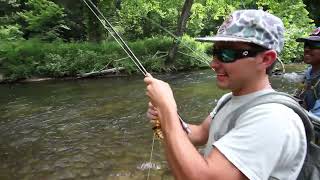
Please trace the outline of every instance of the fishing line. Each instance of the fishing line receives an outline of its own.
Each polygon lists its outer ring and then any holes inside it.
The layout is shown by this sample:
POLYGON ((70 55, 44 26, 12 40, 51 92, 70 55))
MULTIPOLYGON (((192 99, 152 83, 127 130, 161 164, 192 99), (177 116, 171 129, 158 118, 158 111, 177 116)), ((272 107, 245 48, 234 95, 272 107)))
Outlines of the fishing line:
POLYGON ((182 41, 182 38, 177 36, 164 27, 162 26, 158 23, 151 19, 146 16, 141 16, 151 22, 153 24, 157 26, 161 29, 166 32, 175 39, 178 43, 183 45, 184 46, 192 52, 201 59, 197 59, 199 62, 207 64, 210 68, 210 65, 207 58, 206 58, 198 53, 192 48, 188 45, 182 41))
MULTIPOLYGON (((111 35, 126 53, 138 68, 141 71, 144 76, 146 76, 148 72, 147 71, 139 60, 131 50, 129 47, 117 32, 111 24, 97 7, 91 0, 82 0, 91 11, 93 13, 103 26, 111 35), (91 5, 88 4, 89 1, 91 5)), ((152 160, 154 147, 155 139, 156 135, 160 137, 163 137, 163 135, 161 131, 160 123, 159 119, 157 119, 158 123, 159 123, 157 127, 155 127, 153 135, 152 145, 150 154, 149 165, 147 180, 149 179, 150 175, 150 171, 152 167, 152 163, 151 165, 152 160), (158 135, 160 132, 161 136, 158 135)), ((183 121, 180 115, 178 114, 179 119, 182 126, 187 132, 190 132, 190 129, 189 129, 187 124, 183 121)), ((174 35, 167 30, 168 33, 174 37, 179 40, 179 38, 174 35)), ((195 53, 195 51, 191 48, 189 48, 189 49, 195 53)), ((209 65, 207 61, 205 61, 208 65, 209 65)), ((187 45, 184 46, 188 47, 187 45)))
MULTIPOLYGON (((104 16, 99 9, 95 6, 91 0, 88 0, 88 2, 93 6, 91 7, 87 2, 87 0, 82 0, 87 6, 91 11, 97 18, 103 26, 111 35, 126 53, 138 68, 142 73, 145 77, 148 73, 142 64, 141 63, 128 46, 123 40, 121 37, 115 30, 111 24, 104 16), (103 21, 99 16, 94 10, 94 9, 98 12, 103 19, 103 21), (107 23, 110 28, 107 27, 105 23, 107 23)), ((147 176, 147 180, 149 180, 151 168, 152 166, 152 160, 154 147, 155 141, 155 133, 153 133, 153 137, 152 142, 150 155, 148 172, 147 176)))
POLYGON ((145 77, 147 73, 148 73, 137 57, 135 55, 124 41, 111 24, 105 17, 101 12, 91 0, 82 0, 101 23, 103 26, 111 35, 117 42, 130 58, 142 73, 145 77), (88 1, 91 5, 90 5, 86 2, 88 1), (109 26, 108 28, 106 25, 106 24, 109 26))
MULTIPOLYGON (((196 58, 195 59, 201 62, 206 64, 214 71, 215 71, 211 66, 207 59, 203 56, 201 55, 196 51, 188 45, 182 41, 182 38, 177 36, 171 32, 169 30, 158 23, 156 22, 152 19, 144 15, 142 17, 149 21, 153 24, 157 26, 161 29, 166 32, 177 41, 191 51, 197 56, 200 58, 201 58, 201 60, 196 58)), ((277 60, 280 64, 282 68, 282 73, 285 73, 285 68, 283 63, 280 58, 277 58, 277 60)), ((243 1, 241 1, 243 6, 244 8, 245 6, 245 5, 243 1)))
POLYGON ((147 180, 149 180, 150 174, 151 169, 152 165, 153 152, 154 148, 155 137, 155 133, 153 133, 152 145, 150 154, 149 165, 147 177, 147 180))

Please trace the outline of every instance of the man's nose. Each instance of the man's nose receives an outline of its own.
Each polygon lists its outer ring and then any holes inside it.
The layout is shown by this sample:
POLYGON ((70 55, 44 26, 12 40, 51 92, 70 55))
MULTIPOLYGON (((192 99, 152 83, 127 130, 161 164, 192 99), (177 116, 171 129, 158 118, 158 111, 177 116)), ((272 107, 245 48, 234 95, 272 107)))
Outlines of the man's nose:
POLYGON ((218 67, 219 69, 219 67, 221 64, 221 62, 216 58, 214 56, 210 64, 210 65, 213 70, 216 70, 218 67))

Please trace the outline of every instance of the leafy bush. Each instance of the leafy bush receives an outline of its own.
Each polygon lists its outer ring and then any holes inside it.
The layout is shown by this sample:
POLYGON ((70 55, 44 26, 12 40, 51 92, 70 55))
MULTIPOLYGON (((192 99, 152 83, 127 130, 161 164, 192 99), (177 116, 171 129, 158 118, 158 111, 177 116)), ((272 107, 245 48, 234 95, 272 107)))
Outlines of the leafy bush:
MULTIPOLYGON (((34 39, 26 41, 2 41, 0 44, 0 58, 3 59, 1 69, 4 69, 5 77, 10 80, 14 80, 33 77, 53 77, 76 76, 84 73, 117 67, 124 67, 126 73, 140 73, 135 65, 117 43, 113 41, 100 44, 88 43, 65 43, 58 41, 51 43, 47 43, 34 39)), ((164 63, 167 56, 168 49, 172 43, 172 39, 168 37, 155 37, 128 43, 129 46, 146 69, 151 72, 156 72, 167 71, 164 63)), ((207 66, 196 59, 200 58, 197 54, 205 52, 208 46, 206 44, 195 42, 191 37, 185 36, 182 41, 177 60, 174 66, 178 69, 188 69, 207 66), (189 48, 183 47, 185 43, 189 48), (190 52, 190 47, 195 52, 190 52)))
POLYGON ((21 40, 22 38, 23 32, 19 29, 21 29, 21 26, 17 24, 16 25, 12 25, 0 26, 0 39, 9 40, 21 40))
POLYGON ((30 10, 25 10, 21 12, 16 13, 23 19, 26 24, 26 29, 31 35, 31 37, 38 37, 44 40, 49 40, 51 41, 57 39, 59 36, 59 30, 64 29, 69 29, 64 23, 63 17, 65 16, 64 9, 59 6, 53 2, 46 0, 28 0, 27 5, 30 10))
POLYGON ((179 69, 191 69, 204 67, 208 67, 208 63, 212 60, 211 59, 207 54, 206 55, 207 49, 212 48, 212 43, 204 43, 196 42, 192 37, 185 35, 184 35, 182 39, 180 45, 181 43, 180 48, 178 52, 178 56, 176 62, 178 70, 179 69))
POLYGON ((285 63, 289 63, 295 61, 300 61, 303 54, 303 48, 301 47, 301 43, 296 42, 296 38, 306 35, 308 35, 314 25, 312 20, 308 17, 308 13, 302 0, 298 0, 293 3, 291 1, 287 1, 269 0, 267 1, 261 0, 256 2, 258 6, 262 9, 262 8, 267 9, 270 13, 274 14, 279 17, 280 17, 283 22, 286 29, 285 34, 285 46, 283 51, 281 54, 281 58, 285 63))

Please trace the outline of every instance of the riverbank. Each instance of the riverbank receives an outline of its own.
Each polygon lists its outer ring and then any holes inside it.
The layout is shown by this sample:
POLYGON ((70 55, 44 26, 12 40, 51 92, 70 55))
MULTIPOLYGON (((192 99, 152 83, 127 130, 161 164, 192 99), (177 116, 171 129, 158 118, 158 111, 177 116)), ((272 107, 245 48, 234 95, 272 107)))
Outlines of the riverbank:
MULTIPOLYGON (((14 81, 0 81, 0 84, 23 83, 34 83, 46 81, 70 81, 84 79, 91 79, 112 78, 126 77, 133 76, 142 76, 139 73, 129 74, 124 71, 119 70, 121 71, 110 71, 110 73, 97 73, 99 72, 93 73, 89 73, 93 75, 84 76, 80 76, 60 77, 32 77, 24 79, 22 79, 14 81)), ((293 63, 289 64, 285 64, 285 73, 289 74, 292 73, 303 74, 303 73, 307 67, 307 65, 303 63, 293 63)), ((190 72, 194 72, 200 70, 211 69, 208 67, 203 67, 201 68, 184 70, 176 71, 177 73, 182 72, 186 72, 186 71, 190 72)), ((278 76, 283 74, 280 66, 275 68, 278 70, 272 75, 278 76)), ((166 74, 169 72, 152 72, 152 74, 158 75, 162 74, 166 74)))
MULTIPOLYGON (((1 41, 0 46, 0 83, 31 82, 55 79, 73 79, 98 77, 131 76, 141 73, 136 66, 115 41, 106 41, 101 44, 84 42, 72 42, 68 43, 59 41, 49 43, 34 39, 21 41, 1 41)), ((151 73, 161 73, 185 71, 191 71, 208 68, 207 63, 211 61, 210 52, 212 48, 212 44, 208 43, 200 43, 193 40, 195 39, 188 36, 183 37, 177 54, 173 62, 167 63, 167 59, 168 51, 172 44, 173 38, 163 36, 158 37, 149 38, 128 43, 129 48, 130 47, 147 71, 151 73)), ((290 63, 288 59, 283 63, 290 63)))
MULTIPOLYGON (((35 78, 39 79, 44 78, 54 78, 79 77, 90 76, 95 73, 98 75, 103 72, 113 74, 123 74, 130 75, 140 73, 136 66, 115 41, 108 41, 101 43, 76 42, 68 43, 58 41, 49 43, 34 39, 21 41, 8 41, 0 43, 0 74, 2 74, 1 82, 15 82, 35 78)), ((168 37, 157 37, 149 38, 127 43, 146 70, 152 72, 165 72, 185 70, 193 70, 206 66, 201 60, 203 56, 209 62, 211 58, 204 52, 208 52, 211 46, 199 42, 195 42, 193 38, 187 36, 182 39, 188 48, 181 46, 174 61, 167 65, 167 54, 172 44, 173 39, 168 37), (194 51, 192 52, 188 49, 191 47, 194 51), (200 58, 198 54, 202 54, 200 58)))

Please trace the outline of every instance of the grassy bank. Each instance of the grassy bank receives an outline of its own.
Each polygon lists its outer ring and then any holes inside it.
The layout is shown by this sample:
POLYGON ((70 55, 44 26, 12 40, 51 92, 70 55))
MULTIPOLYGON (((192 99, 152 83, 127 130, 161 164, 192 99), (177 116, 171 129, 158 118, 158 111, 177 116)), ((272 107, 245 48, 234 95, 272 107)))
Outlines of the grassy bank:
MULTIPOLYGON (((125 69, 120 73, 127 74, 132 74, 139 73, 134 64, 116 42, 104 42, 99 44, 83 42, 71 43, 58 42, 48 43, 35 40, 16 41, 12 42, 6 41, 0 41, 0 74, 2 74, 2 81, 14 81, 36 77, 38 78, 49 77, 53 78, 72 77, 76 77, 82 74, 94 71, 123 67, 125 69)), ((184 46, 180 48, 175 62, 169 66, 165 65, 166 56, 168 51, 172 44, 172 39, 167 37, 156 37, 128 43, 129 46, 148 71, 155 72, 196 69, 207 66, 199 61, 200 57, 184 46)), ((206 56, 204 52, 211 48, 210 45, 198 43, 188 37, 184 37, 182 42, 193 49, 199 54, 204 55, 206 59, 210 60, 210 57, 206 56)))

